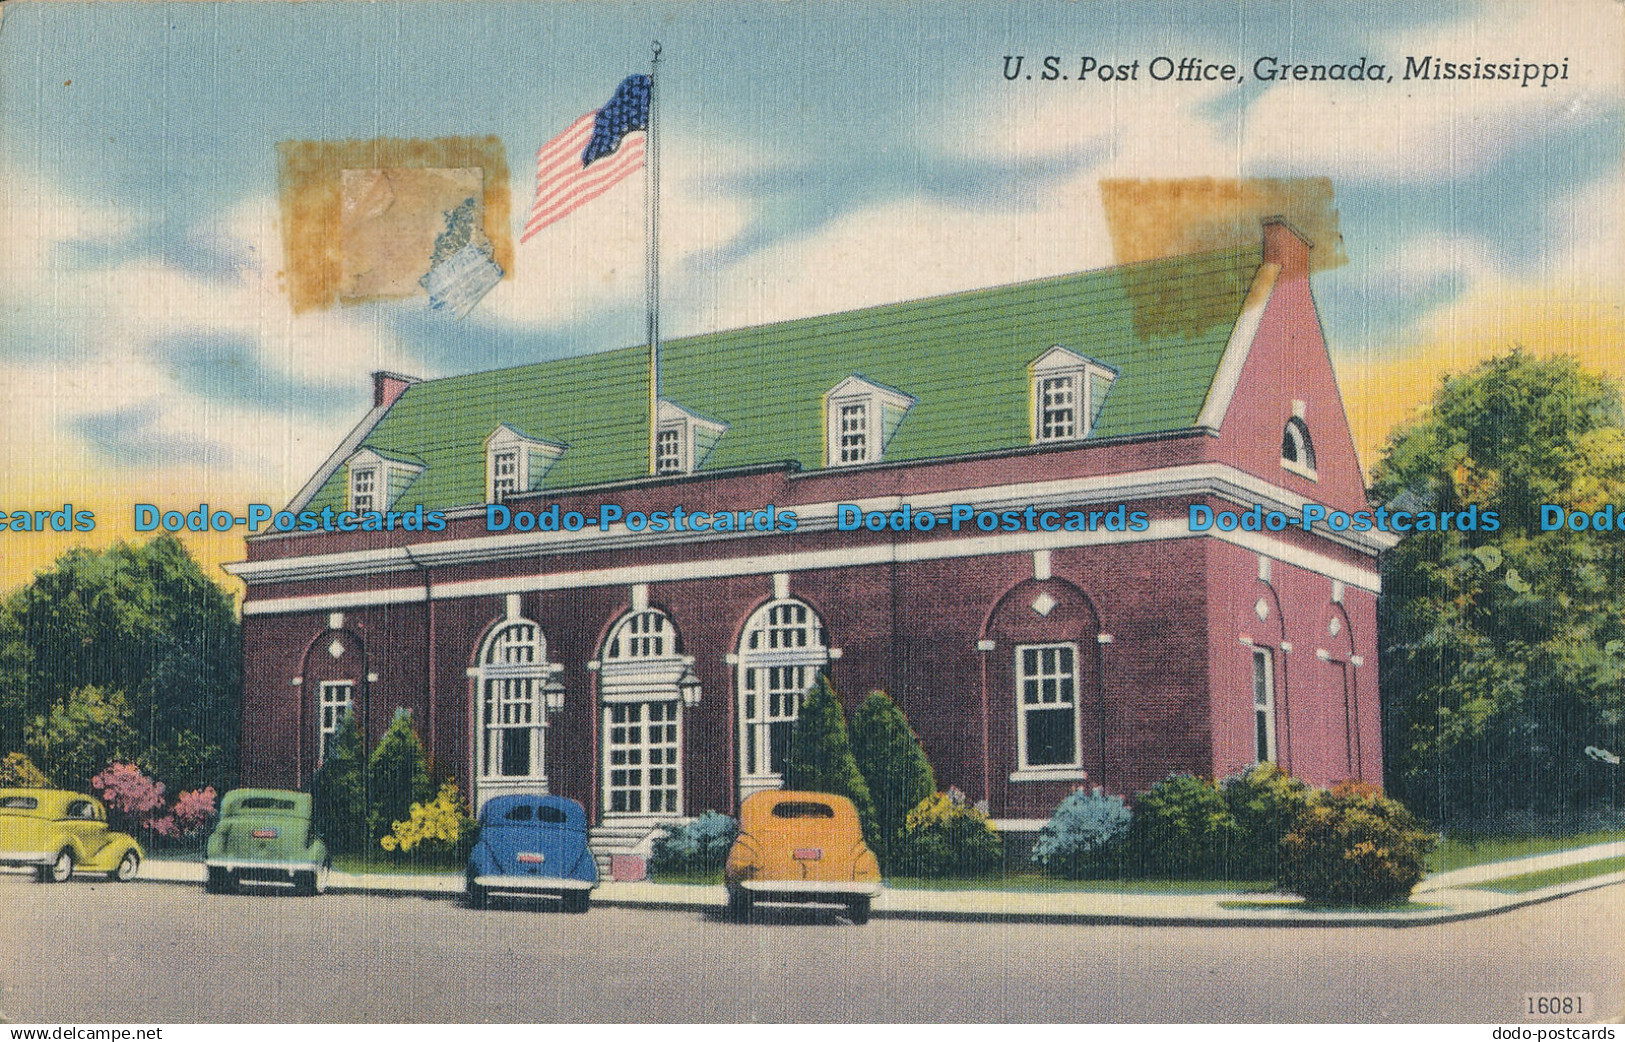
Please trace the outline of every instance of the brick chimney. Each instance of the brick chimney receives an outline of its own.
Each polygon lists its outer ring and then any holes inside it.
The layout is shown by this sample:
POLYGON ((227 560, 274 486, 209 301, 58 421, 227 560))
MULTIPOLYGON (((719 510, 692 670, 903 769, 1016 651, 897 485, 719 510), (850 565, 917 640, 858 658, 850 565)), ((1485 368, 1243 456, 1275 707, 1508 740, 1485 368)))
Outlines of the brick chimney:
POLYGON ((1263 262, 1280 265, 1282 277, 1302 277, 1307 275, 1309 268, 1309 252, 1314 245, 1282 215, 1263 217, 1263 262))
POLYGON ((384 371, 376 371, 372 374, 374 386, 374 408, 392 406, 410 385, 421 382, 420 378, 384 371))

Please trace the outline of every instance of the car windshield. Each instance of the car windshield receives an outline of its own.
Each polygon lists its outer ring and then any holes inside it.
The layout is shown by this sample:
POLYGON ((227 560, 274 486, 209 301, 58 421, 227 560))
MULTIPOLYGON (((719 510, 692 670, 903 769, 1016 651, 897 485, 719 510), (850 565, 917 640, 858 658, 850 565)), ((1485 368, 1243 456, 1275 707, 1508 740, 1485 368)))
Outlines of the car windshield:
POLYGON ((294 802, 287 800, 265 797, 251 797, 243 800, 238 806, 243 810, 269 810, 290 811, 294 810, 294 802))
POLYGON ((38 800, 33 797, 6 797, 0 800, 0 809, 13 810, 33 810, 38 808, 38 800))
POLYGON ((776 804, 772 809, 773 816, 781 818, 835 818, 835 811, 830 805, 811 801, 787 801, 776 804))
POLYGON ((503 817, 504 821, 521 822, 532 822, 547 824, 564 824, 568 820, 565 812, 559 808, 548 806, 534 806, 527 804, 512 807, 503 817))

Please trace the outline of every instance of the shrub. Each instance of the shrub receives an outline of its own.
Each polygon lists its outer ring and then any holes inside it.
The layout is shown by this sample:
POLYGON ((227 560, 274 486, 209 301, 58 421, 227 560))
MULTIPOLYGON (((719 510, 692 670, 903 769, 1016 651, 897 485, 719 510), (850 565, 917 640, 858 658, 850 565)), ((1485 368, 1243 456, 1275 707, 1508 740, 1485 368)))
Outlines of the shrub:
POLYGON ((1405 901, 1426 872, 1426 858, 1439 838, 1428 830, 1403 805, 1367 783, 1350 781, 1313 793, 1293 829, 1281 841, 1280 885, 1314 903, 1345 905, 1391 904, 1405 901))
POLYGON ((804 699, 792 732, 791 745, 785 768, 786 785, 788 789, 836 794, 848 797, 856 805, 865 838, 871 847, 878 846, 873 799, 852 753, 844 711, 827 677, 821 674, 804 699))
POLYGON ((1233 878, 1264 880, 1277 878, 1280 841, 1293 827, 1308 801, 1311 789, 1270 762, 1254 766, 1244 773, 1225 780, 1221 787, 1226 805, 1240 828, 1241 839, 1230 851, 1229 869, 1233 878))
POLYGON ((1001 868, 1003 861, 1003 838, 985 812, 968 804, 960 792, 952 790, 948 793, 933 794, 911 810, 905 821, 900 858, 894 870, 903 874, 927 877, 960 877, 984 875, 1001 868))
POLYGON ((51 781, 45 773, 39 770, 26 754, 19 752, 13 752, 6 755, 0 763, 0 788, 51 787, 51 781))
POLYGON ((113 763, 90 779, 90 790, 103 801, 117 826, 132 829, 147 828, 163 806, 164 785, 147 776, 138 766, 127 763, 113 763))
POLYGON ((361 735, 353 714, 347 712, 337 731, 328 742, 325 759, 312 780, 314 828, 334 854, 358 853, 368 848, 367 833, 366 781, 363 763, 364 753, 361 735))
POLYGON ((368 816, 369 837, 374 841, 390 834, 393 823, 408 819, 414 804, 428 804, 435 794, 422 745, 412 725, 410 710, 398 708, 390 725, 368 760, 368 793, 371 803, 368 816))
POLYGON ((195 838, 206 830, 217 810, 217 795, 213 787, 209 786, 202 789, 183 792, 178 795, 173 806, 167 814, 152 821, 151 828, 154 833, 167 839, 182 840, 195 838))
POLYGON ((738 830, 738 824, 732 817, 709 809, 688 824, 668 828, 666 834, 653 845, 650 860, 650 871, 657 873, 686 874, 703 874, 721 870, 738 830))
POLYGON ((1158 783, 1138 798, 1127 840, 1126 858, 1134 873, 1153 878, 1234 878, 1229 867, 1243 838, 1241 827, 1217 786, 1209 780, 1178 774, 1158 783))
POLYGON ((909 725, 905 714, 884 691, 874 691, 854 714, 851 730, 851 743, 855 762, 867 785, 874 802, 878 846, 875 851, 884 867, 900 852, 905 823, 909 812, 936 792, 935 776, 918 738, 909 725))
POLYGON ((420 856, 426 860, 455 863, 465 861, 473 845, 478 824, 469 815, 467 806, 455 782, 447 779, 432 801, 413 803, 405 819, 392 822, 389 833, 379 838, 379 845, 384 851, 405 853, 417 849, 420 856))
POLYGON ((1030 859, 1049 873, 1075 879, 1099 874, 1129 829, 1134 818, 1121 797, 1103 794, 1098 787, 1092 792, 1075 791, 1063 801, 1040 831, 1030 859))

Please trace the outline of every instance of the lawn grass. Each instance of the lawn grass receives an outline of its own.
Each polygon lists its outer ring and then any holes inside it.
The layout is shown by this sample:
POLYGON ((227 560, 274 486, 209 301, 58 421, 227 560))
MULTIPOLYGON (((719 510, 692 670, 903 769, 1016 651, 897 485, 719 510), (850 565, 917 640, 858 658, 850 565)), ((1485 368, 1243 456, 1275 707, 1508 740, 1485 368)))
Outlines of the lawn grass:
POLYGON ((1435 872, 1442 872, 1491 862, 1568 850, 1603 843, 1625 841, 1625 830, 1602 830, 1563 836, 1495 836, 1447 835, 1430 857, 1429 870, 1435 872))
POLYGON ((1501 893, 1518 894, 1602 875, 1625 871, 1625 856, 1570 865, 1498 879, 1476 884, 1472 888, 1501 893))

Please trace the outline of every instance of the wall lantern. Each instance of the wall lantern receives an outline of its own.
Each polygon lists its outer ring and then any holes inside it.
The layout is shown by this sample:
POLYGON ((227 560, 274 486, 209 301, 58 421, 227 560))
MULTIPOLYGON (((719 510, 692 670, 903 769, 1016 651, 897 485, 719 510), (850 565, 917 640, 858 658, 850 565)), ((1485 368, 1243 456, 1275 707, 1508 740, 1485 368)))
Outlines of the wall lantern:
POLYGON ((555 712, 563 710, 566 688, 558 678, 556 672, 549 675, 547 680, 543 683, 542 688, 546 711, 555 712))
POLYGON ((684 707, 693 708, 701 702, 701 683, 690 666, 684 666, 683 670, 677 681, 677 686, 684 707))

